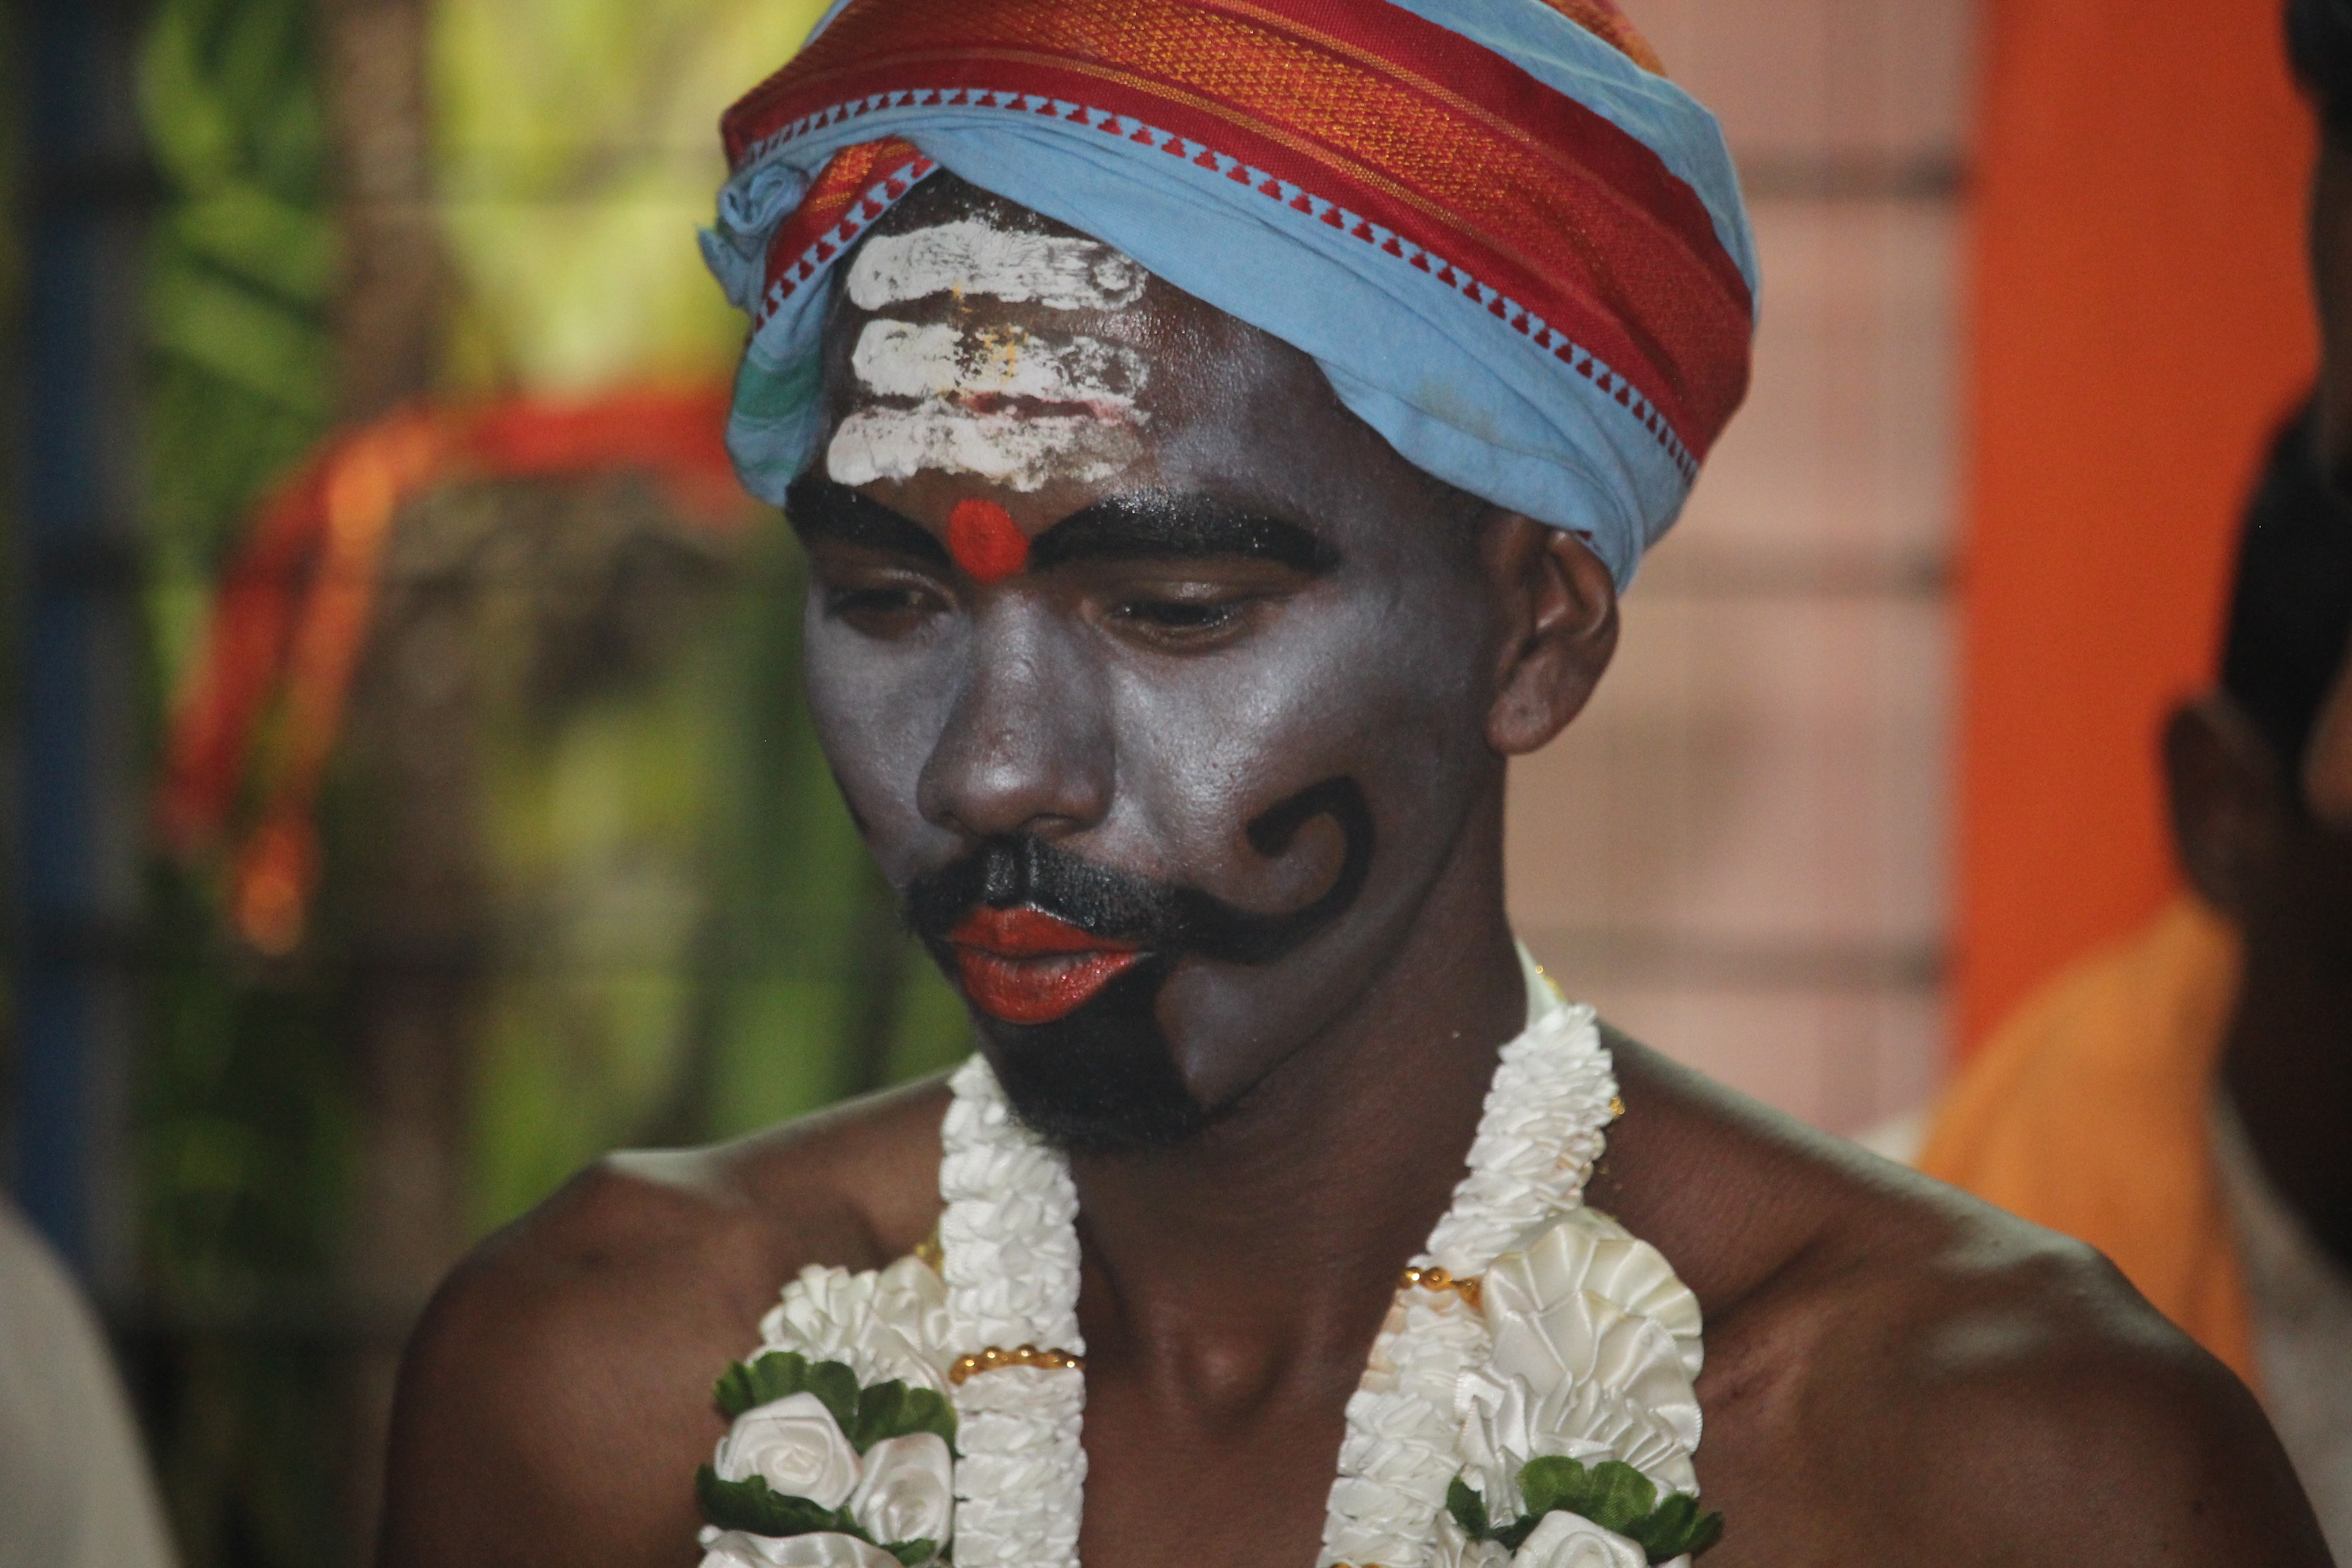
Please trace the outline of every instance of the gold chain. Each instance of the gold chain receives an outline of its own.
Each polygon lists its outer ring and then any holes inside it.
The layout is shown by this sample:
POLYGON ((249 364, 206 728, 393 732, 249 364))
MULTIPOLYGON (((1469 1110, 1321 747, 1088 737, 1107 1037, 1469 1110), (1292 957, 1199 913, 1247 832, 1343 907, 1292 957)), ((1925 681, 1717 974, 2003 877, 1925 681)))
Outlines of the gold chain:
POLYGON ((1013 1366, 1024 1366, 1055 1370, 1084 1370, 1083 1357, 1069 1352, 1024 1344, 1010 1351, 993 1347, 957 1358, 949 1370, 950 1383, 959 1386, 974 1374, 1013 1366))
MULTIPOLYGON (((1472 1308, 1479 1307, 1481 1299, 1481 1282, 1477 1277, 1454 1277, 1444 1267, 1432 1267, 1427 1268, 1407 1268, 1402 1275, 1401 1288, 1419 1288, 1435 1291, 1454 1290, 1472 1308)), ((1376 1568, 1375 1564, 1364 1568, 1376 1568)))

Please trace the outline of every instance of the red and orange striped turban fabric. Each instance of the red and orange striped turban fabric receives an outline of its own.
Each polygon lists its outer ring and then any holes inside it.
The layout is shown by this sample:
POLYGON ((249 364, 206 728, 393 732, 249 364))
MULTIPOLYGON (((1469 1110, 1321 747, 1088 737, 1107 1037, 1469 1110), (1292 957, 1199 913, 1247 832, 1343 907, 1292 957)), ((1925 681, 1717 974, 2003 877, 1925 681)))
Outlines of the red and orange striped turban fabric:
POLYGON ((1644 46, 1605 0, 845 0, 792 62, 729 110, 722 127, 732 172, 705 254, 754 324, 729 430, 739 469, 753 491, 774 500, 818 449, 817 352, 832 266, 897 198, 937 167, 1112 244, 1165 279, 1314 356, 1342 399, 1417 466, 1461 489, 1586 537, 1622 582, 1680 510, 1698 466, 1747 390, 1756 287, 1752 244, 1731 164, 1713 117, 1656 71, 1644 46))

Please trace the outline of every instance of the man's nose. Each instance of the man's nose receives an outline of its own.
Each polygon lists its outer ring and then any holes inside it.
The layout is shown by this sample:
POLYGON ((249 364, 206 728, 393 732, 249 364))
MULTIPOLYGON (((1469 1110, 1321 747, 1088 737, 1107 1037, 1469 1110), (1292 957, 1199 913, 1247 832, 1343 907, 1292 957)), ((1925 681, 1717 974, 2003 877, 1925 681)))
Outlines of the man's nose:
POLYGON ((1001 602, 976 617, 966 678, 919 781, 918 805, 927 820, 973 839, 1023 832, 1047 838, 1066 837, 1100 823, 1109 807, 1116 765, 1104 705, 1102 668, 1055 625, 1052 614, 1043 605, 1001 602))

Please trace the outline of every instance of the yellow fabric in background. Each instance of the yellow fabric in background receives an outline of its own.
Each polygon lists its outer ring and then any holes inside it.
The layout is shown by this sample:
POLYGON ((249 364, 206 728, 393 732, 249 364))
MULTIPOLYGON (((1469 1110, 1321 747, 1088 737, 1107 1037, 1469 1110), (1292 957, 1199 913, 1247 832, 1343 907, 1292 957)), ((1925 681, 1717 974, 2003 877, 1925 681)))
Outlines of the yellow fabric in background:
POLYGON ((824 0, 439 0, 432 9, 432 109, 444 230, 460 293, 450 362, 454 390, 586 395, 620 384, 723 380, 740 349, 743 323, 703 268, 696 240, 726 172, 716 127, 725 107, 792 53, 824 10, 824 0))
POLYGON ((2043 988, 2007 1020, 1948 1091, 1930 1129, 1918 1167, 2035 1223, 2086 1241, 2108 1256, 2156 1308, 2256 1388, 2252 1333, 2237 1249, 2216 1173, 2209 1117, 2220 1053, 2239 983, 2240 948, 2234 930, 2199 902, 2183 896, 2134 938, 2086 959, 2043 988))

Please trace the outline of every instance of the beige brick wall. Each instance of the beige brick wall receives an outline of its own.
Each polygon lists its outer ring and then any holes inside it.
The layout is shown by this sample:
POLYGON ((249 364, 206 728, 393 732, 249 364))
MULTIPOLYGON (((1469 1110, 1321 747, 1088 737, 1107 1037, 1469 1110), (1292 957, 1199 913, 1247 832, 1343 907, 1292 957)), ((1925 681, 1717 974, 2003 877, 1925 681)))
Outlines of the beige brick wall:
POLYGON ((1948 593, 1955 509, 1958 196, 1975 27, 1969 0, 1624 0, 1677 79, 1718 110, 1748 184, 1765 277, 1755 384, 1675 533, 1654 554, 1627 600, 1619 659, 1591 708, 1555 745, 1516 768, 1510 839, 1511 905, 1523 936, 1563 985, 1640 1037, 1776 1105, 1832 1130, 1854 1131, 1911 1107, 1930 1092, 1945 1052, 1951 648, 1948 593))

